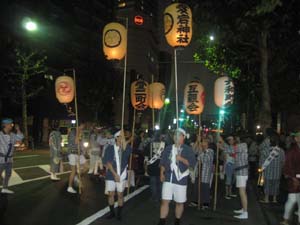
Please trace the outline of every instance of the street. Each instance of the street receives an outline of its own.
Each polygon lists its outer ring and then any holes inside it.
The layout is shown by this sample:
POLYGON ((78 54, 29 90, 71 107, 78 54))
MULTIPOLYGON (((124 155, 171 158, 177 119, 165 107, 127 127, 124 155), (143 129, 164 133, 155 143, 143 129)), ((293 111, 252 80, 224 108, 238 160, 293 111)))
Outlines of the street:
MULTIPOLYGON (((83 177, 83 191, 82 195, 72 195, 66 192, 67 184, 68 174, 60 175, 61 181, 55 182, 50 181, 49 176, 43 168, 47 168, 50 166, 46 164, 37 165, 40 163, 47 163, 47 151, 35 151, 37 152, 20 153, 16 156, 15 171, 12 182, 16 182, 16 177, 20 177, 18 183, 13 184, 12 189, 16 193, 13 195, 1 195, 0 207, 2 216, 1 225, 46 225, 50 224, 61 225, 72 225, 101 224, 105 225, 124 224, 124 225, 137 224, 150 225, 157 224, 159 217, 159 205, 150 198, 150 192, 147 185, 136 189, 130 194, 129 199, 125 204, 122 221, 112 220, 106 220, 105 215, 108 211, 106 197, 104 194, 104 181, 99 179, 98 177, 85 175, 83 177)), ((269 224, 274 225, 280 221, 282 212, 282 207, 276 206, 262 206, 258 202, 255 188, 250 184, 248 189, 249 201, 249 220, 245 221, 234 220, 232 210, 240 208, 238 198, 226 201, 223 197, 223 190, 219 189, 219 197, 217 211, 208 210, 204 211, 199 211, 195 208, 186 207, 183 219, 183 224, 190 225, 194 225, 204 223, 208 225, 221 224, 246 224, 265 225, 269 224)), ((174 216, 174 205, 171 204, 168 224, 173 224, 174 216)), ((65 173, 68 173, 68 167, 66 163, 65 168, 65 173)))

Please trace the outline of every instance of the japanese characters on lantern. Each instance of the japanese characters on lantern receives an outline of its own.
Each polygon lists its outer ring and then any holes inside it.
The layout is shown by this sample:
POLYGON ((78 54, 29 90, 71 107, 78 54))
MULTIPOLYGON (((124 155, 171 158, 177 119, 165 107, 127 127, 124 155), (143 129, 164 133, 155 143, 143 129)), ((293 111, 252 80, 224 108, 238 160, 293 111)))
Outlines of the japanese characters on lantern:
POLYGON ((160 109, 164 106, 165 94, 165 87, 162 83, 154 82, 149 85, 149 107, 152 108, 156 109, 160 109))
POLYGON ((133 107, 137 110, 145 110, 148 106, 148 95, 149 97, 148 90, 148 83, 145 81, 141 79, 139 79, 131 84, 131 102, 133 107))
POLYGON ((104 27, 103 34, 103 49, 104 53, 107 57, 108 60, 114 60, 112 59, 120 60, 125 56, 127 49, 127 31, 125 27, 122 24, 113 22, 108 24, 104 27))
POLYGON ((184 102, 186 111, 188 114, 197 115, 202 113, 204 109, 205 98, 205 94, 204 87, 198 82, 197 82, 193 81, 195 82, 190 82, 190 83, 186 85, 184 92, 184 102))
POLYGON ((72 102, 74 98, 75 88, 74 82, 72 78, 68 76, 61 76, 57 78, 55 84, 56 97, 60 103, 64 103, 64 104, 72 102))
POLYGON ((233 104, 234 98, 234 86, 233 82, 229 77, 225 76, 219 78, 215 81, 214 94, 215 104, 220 107, 227 107, 233 104))
POLYGON ((164 16, 164 24, 165 36, 167 41, 170 46, 175 47, 183 47, 187 46, 190 42, 192 38, 192 14, 191 10, 188 5, 181 3, 174 3, 169 6, 165 9, 164 16))

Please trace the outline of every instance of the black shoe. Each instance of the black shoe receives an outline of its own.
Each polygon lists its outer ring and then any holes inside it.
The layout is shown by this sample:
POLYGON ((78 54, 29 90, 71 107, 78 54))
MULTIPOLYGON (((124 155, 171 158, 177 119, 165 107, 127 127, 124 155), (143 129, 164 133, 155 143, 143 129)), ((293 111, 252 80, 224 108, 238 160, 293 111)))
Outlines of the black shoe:
POLYGON ((117 218, 116 216, 117 220, 121 221, 122 219, 122 208, 124 207, 118 207, 117 212, 117 218))
POLYGON ((166 223, 166 219, 160 219, 159 223, 157 224, 160 225, 165 225, 166 223))
POLYGON ((108 216, 105 218, 109 220, 114 218, 115 217, 115 213, 111 213, 111 211, 108 216))

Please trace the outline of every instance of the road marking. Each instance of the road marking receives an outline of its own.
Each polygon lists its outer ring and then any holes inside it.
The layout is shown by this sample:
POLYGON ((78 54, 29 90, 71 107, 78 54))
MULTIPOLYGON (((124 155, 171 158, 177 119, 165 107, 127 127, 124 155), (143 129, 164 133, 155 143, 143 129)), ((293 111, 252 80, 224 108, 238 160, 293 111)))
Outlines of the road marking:
POLYGON ((12 175, 9 181, 10 186, 24 182, 23 181, 23 180, 13 169, 12 171, 12 175))
MULTIPOLYGON (((46 164, 42 165, 37 165, 31 166, 21 167, 17 167, 13 169, 17 170, 26 169, 38 167, 46 165, 50 165, 49 164, 46 164)), ((62 163, 65 165, 66 164, 70 164, 67 162, 62 163)))
POLYGON ((18 159, 29 158, 36 157, 40 157, 40 155, 29 155, 25 156, 15 156, 14 159, 18 159))
POLYGON ((39 165, 41 166, 37 166, 46 172, 50 174, 50 165, 39 165))
MULTIPOLYGON (((89 217, 88 217, 76 225, 88 225, 92 223, 98 219, 102 217, 110 211, 109 207, 107 205, 107 207, 101 210, 89 217)), ((148 185, 146 185, 144 186, 124 197, 124 202, 126 202, 139 194, 145 190, 150 186, 148 185)), ((116 208, 118 203, 116 202, 114 205, 115 209, 116 208)))

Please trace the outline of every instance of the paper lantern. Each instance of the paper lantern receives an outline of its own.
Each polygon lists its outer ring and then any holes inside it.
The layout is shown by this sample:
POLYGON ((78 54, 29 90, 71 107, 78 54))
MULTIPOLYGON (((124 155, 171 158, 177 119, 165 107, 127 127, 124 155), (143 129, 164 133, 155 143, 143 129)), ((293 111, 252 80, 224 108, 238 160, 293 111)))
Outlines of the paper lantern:
POLYGON ((148 83, 145 81, 141 79, 134 81, 131 85, 131 102, 133 107, 137 110, 145 110, 148 106, 148 99, 149 95, 148 92, 148 83))
POLYGON ((205 93, 204 88, 199 82, 193 81, 186 85, 184 92, 184 103, 186 111, 188 114, 197 115, 201 114, 203 112, 205 100, 205 93))
POLYGON ((127 31, 125 27, 122 24, 113 22, 108 24, 104 27, 103 34, 103 49, 104 53, 107 57, 108 60, 112 60, 117 59, 115 60, 120 60, 125 56, 127 49, 127 31))
POLYGON ((149 85, 149 107, 152 108, 156 109, 160 109, 164 106, 165 94, 165 86, 161 83, 155 82, 149 85))
POLYGON ((164 26, 165 36, 167 41, 170 46, 175 47, 183 47, 187 46, 190 42, 192 38, 192 14, 191 10, 188 5, 181 3, 174 3, 167 7, 164 12, 164 26))
POLYGON ((225 107, 229 106, 233 103, 234 97, 234 85, 232 81, 229 77, 225 76, 219 78, 215 81, 214 92, 214 96, 215 104, 219 107, 225 107))
POLYGON ((68 103, 72 102, 74 98, 75 88, 74 82, 72 78, 68 76, 61 76, 57 78, 55 84, 56 97, 60 103, 68 103))

